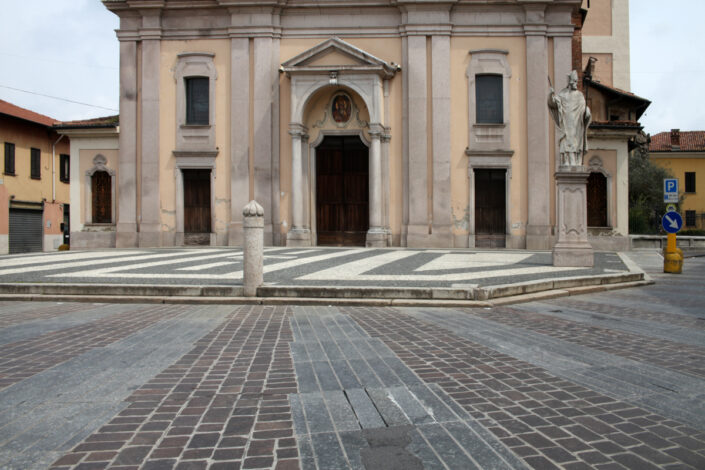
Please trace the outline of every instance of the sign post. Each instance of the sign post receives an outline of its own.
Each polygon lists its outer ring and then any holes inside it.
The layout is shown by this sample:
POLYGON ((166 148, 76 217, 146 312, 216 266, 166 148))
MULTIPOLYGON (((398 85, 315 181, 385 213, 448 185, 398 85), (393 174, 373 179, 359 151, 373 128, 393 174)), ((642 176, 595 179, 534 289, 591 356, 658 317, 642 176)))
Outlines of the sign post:
POLYGON ((673 211, 669 211, 662 217, 662 228, 668 233, 667 237, 667 245, 664 251, 664 272, 669 273, 682 273, 683 257, 682 251, 677 246, 676 233, 682 228, 683 224, 682 218, 678 212, 673 211))

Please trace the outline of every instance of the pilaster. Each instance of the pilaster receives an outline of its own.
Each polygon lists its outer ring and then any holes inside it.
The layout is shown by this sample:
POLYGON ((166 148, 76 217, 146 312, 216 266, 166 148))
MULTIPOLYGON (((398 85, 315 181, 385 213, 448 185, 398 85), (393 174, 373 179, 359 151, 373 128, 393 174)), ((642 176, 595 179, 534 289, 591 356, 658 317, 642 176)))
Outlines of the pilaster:
POLYGON ((419 35, 411 35, 407 37, 408 61, 407 72, 408 84, 406 100, 408 104, 408 133, 408 211, 407 246, 425 246, 429 234, 428 205, 428 141, 427 58, 426 37, 419 35))
POLYGON ((432 228, 430 240, 430 245, 440 247, 452 247, 450 196, 451 192, 450 171, 450 75, 450 35, 433 35, 431 41, 431 63, 432 149, 433 172, 432 183, 432 228))
POLYGON ((528 191, 528 220, 526 238, 526 248, 530 250, 548 250, 551 245, 550 204, 550 174, 548 112, 546 104, 548 63, 546 31, 547 27, 544 23, 544 5, 528 5, 525 7, 529 24, 525 25, 527 74, 527 127, 528 191))
POLYGON ((247 204, 249 197, 249 131, 250 127, 248 110, 250 105, 250 72, 249 39, 237 37, 231 39, 231 74, 230 131, 231 157, 230 174, 231 217, 228 233, 228 244, 232 246, 243 244, 243 221, 242 208, 247 204))
POLYGON ((255 37, 253 51, 254 57, 253 68, 253 99, 254 109, 253 117, 254 147, 254 197, 264 208, 264 242, 265 246, 272 244, 272 209, 271 205, 272 193, 272 84, 273 80, 271 64, 272 42, 272 37, 255 37))
MULTIPOLYGON (((120 39, 120 117, 121 121, 119 137, 119 160, 118 218, 116 226, 116 247, 137 247, 137 232, 136 215, 137 201, 136 197, 137 191, 136 173, 137 169, 137 45, 134 38, 123 38, 118 35, 120 39)), ((78 172, 78 164, 70 166, 73 173, 74 166, 78 172)))
POLYGON ((140 106, 141 110, 140 123, 141 163, 140 182, 139 247, 155 247, 161 245, 160 190, 159 157, 159 104, 160 86, 161 40, 159 24, 159 9, 143 17, 142 42, 141 82, 140 106))

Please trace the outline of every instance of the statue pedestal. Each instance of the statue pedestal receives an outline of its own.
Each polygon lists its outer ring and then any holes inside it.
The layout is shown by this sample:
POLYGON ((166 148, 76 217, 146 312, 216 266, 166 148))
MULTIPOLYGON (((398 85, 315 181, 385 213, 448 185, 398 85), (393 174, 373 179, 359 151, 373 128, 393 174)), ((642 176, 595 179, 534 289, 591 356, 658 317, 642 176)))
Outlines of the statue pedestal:
POLYGON ((553 265, 563 267, 592 267, 594 263, 594 252, 587 238, 587 181, 590 173, 582 166, 561 166, 555 176, 558 192, 557 196, 558 214, 558 235, 557 242, 553 249, 553 265))

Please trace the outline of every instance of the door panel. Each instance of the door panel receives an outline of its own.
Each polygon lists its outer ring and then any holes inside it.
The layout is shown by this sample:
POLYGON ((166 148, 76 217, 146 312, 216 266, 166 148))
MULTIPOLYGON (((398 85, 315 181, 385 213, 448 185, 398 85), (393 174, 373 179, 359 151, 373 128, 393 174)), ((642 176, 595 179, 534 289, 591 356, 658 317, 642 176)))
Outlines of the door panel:
POLYGON ((506 169, 475 169, 474 173, 475 179, 475 238, 477 247, 505 247, 506 227, 506 169))
POLYGON ((318 245, 327 245, 364 246, 369 223, 368 150, 358 137, 326 137, 324 141, 316 150, 316 216, 318 245))
POLYGON ((211 207, 210 180, 211 170, 183 170, 184 192, 184 233, 211 233, 211 207))
POLYGON ((96 171, 91 178, 92 204, 92 223, 112 223, 112 178, 106 171, 96 171))
POLYGON ((587 186, 587 210, 588 226, 595 227, 608 227, 607 214, 607 190, 606 177, 600 173, 592 172, 589 176, 587 186))

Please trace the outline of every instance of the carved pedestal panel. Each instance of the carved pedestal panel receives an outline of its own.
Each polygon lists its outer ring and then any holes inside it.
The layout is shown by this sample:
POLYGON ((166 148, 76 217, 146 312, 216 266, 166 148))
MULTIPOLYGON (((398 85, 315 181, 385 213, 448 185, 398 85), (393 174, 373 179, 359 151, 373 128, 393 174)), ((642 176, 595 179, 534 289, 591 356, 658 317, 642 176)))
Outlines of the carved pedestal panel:
POLYGON ((558 192, 557 196, 558 214, 557 226, 558 230, 557 242, 553 250, 553 265, 565 267, 592 267, 594 263, 594 255, 592 247, 587 238, 587 181, 589 174, 583 166, 577 167, 561 167, 555 176, 558 192))

